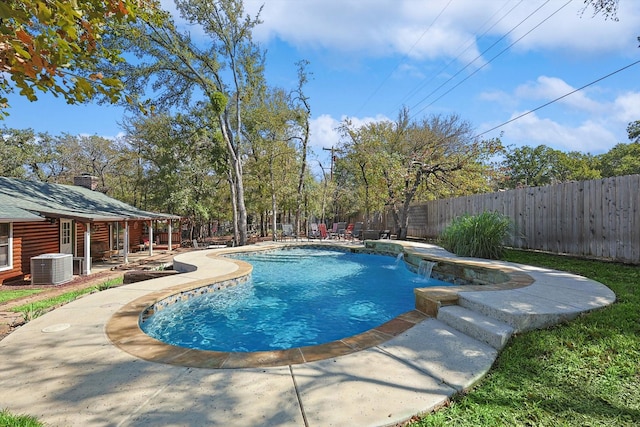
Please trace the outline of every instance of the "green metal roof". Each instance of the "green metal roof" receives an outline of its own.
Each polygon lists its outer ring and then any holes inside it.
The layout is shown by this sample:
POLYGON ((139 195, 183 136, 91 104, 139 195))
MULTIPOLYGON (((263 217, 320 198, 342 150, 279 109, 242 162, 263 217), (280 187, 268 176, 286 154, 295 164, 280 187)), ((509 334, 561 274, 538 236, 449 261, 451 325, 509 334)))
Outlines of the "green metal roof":
POLYGON ((83 222, 167 219, 179 219, 179 216, 144 211, 113 198, 109 197, 102 193, 78 186, 55 184, 0 177, 0 220, 8 221, 34 221, 45 217, 74 219, 83 222))
POLYGON ((9 206, 5 204, 1 196, 0 197, 0 220, 10 222, 23 222, 40 221, 44 221, 45 218, 32 213, 14 206, 9 206))

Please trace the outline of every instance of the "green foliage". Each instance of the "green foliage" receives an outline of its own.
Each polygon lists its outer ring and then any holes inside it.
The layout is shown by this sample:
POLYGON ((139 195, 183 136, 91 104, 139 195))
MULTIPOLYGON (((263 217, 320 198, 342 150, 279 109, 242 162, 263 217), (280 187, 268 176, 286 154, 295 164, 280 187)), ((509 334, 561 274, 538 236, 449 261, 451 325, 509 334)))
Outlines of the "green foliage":
POLYGON ((606 153, 599 156, 600 161, 602 165, 602 175, 605 177, 609 177, 636 174, 640 174, 640 142, 633 142, 628 144, 622 143, 618 144, 606 153))
POLYGON ((26 415, 14 415, 10 413, 7 409, 0 410, 0 426, 13 427, 41 427, 44 425, 38 421, 35 417, 26 415))
POLYGON ((451 224, 443 231, 440 237, 440 244, 449 251, 460 256, 477 257, 491 259, 499 259, 504 250, 503 242, 510 232, 512 226, 509 218, 497 212, 484 212, 476 216, 464 215, 453 220, 451 224))
MULTIPOLYGON (((372 208, 382 204, 391 207, 399 240, 406 238, 408 223, 408 210, 411 202, 435 197, 444 186, 450 189, 477 185, 472 183, 485 182, 482 164, 503 148, 499 139, 477 141, 473 139, 473 131, 468 123, 455 114, 447 116, 434 115, 417 120, 410 119, 408 109, 402 109, 396 122, 376 122, 357 127, 347 120, 340 128, 344 141, 339 151, 345 152, 346 177, 364 186, 366 204, 372 208)), ((352 192, 360 190, 346 187, 352 192)), ((340 188, 346 186, 339 182, 340 188)))
POLYGON ((640 120, 635 121, 628 124, 627 129, 628 137, 631 142, 640 142, 640 120))
POLYGON ((28 164, 34 155, 35 139, 35 132, 31 129, 23 130, 11 129, 3 127, 0 132, 0 157, 2 160, 0 163, 0 176, 8 177, 21 178, 27 177, 27 169, 24 165, 28 164))
POLYGON ((122 285, 123 283, 124 278, 122 277, 116 277, 118 278, 111 279, 104 282, 100 284, 95 287, 98 291, 103 291, 111 288, 114 287, 122 285))
POLYGON ((231 192, 234 224, 234 239, 239 246, 246 243, 247 210, 245 204, 243 162, 246 154, 242 124, 244 103, 264 82, 264 53, 252 39, 252 29, 261 22, 258 17, 260 12, 253 18, 245 14, 242 0, 219 0, 214 2, 207 0, 175 0, 175 6, 182 19, 201 29, 203 34, 194 43, 188 31, 183 32, 178 29, 171 14, 158 8, 143 11, 133 25, 114 26, 108 41, 109 47, 134 55, 140 60, 133 64, 119 64, 111 68, 112 73, 126 75, 126 89, 128 102, 142 106, 146 112, 160 111, 165 112, 178 108, 187 110, 201 106, 200 110, 209 112, 209 118, 205 125, 212 133, 219 132, 227 152, 227 170, 229 181, 233 188, 231 192), (206 108, 200 105, 203 101, 207 103, 206 108))
POLYGON ((596 179, 600 178, 598 159, 590 155, 577 152, 571 152, 567 153, 550 148, 544 145, 540 145, 534 148, 527 146, 517 148, 506 153, 503 165, 507 178, 503 185, 508 188, 516 188, 520 186, 542 186, 567 181, 596 179))
POLYGON ((71 302, 80 296, 94 291, 96 288, 88 288, 80 290, 71 291, 58 296, 31 303, 18 306, 11 309, 11 311, 18 312, 22 312, 27 320, 31 320, 42 315, 52 308, 71 302))
POLYGON ((83 289, 67 292, 60 295, 35 302, 14 307, 10 311, 18 312, 22 312, 26 320, 31 320, 44 314, 48 311, 58 306, 63 305, 72 301, 83 295, 108 289, 122 284, 123 280, 122 278, 115 278, 117 279, 112 279, 95 286, 83 289))
POLYGON ((483 426, 617 426, 628 427, 640 425, 640 337, 638 314, 640 310, 640 267, 530 252, 507 250, 503 259, 507 261, 572 272, 603 283, 615 292, 617 300, 613 305, 582 316, 568 323, 545 330, 533 331, 513 337, 507 347, 503 350, 491 371, 474 390, 463 396, 457 396, 449 407, 426 416, 411 427, 444 426, 476 427, 483 426))
MULTIPOLYGON (((83 102, 99 94, 112 101, 117 100, 123 85, 118 78, 104 76, 97 68, 97 64, 103 60, 113 63, 122 60, 118 50, 107 49, 102 43, 107 21, 125 21, 133 17, 135 3, 130 0, 80 0, 72 1, 22 0, 6 0, 0 3, 0 65, 0 96, 17 88, 20 94, 32 101, 37 100, 36 91, 51 92, 56 96, 61 95, 70 103, 83 102)), ((7 98, 0 97, 0 118, 6 114, 7 98)))
POLYGON ((162 114, 140 116, 127 122, 127 134, 120 149, 124 153, 128 153, 127 162, 130 166, 125 169, 128 173, 127 180, 136 186, 136 199, 129 202, 144 209, 179 214, 189 219, 191 224, 199 223, 210 218, 219 218, 221 209, 227 206, 220 203, 220 188, 226 185, 226 152, 217 134, 208 128, 206 112, 194 109, 192 113, 173 116, 162 114))
POLYGON ((213 110, 217 114, 222 113, 225 109, 227 105, 228 101, 227 97, 221 92, 216 92, 211 95, 210 100, 213 110))
POLYGON ((505 178, 502 183, 503 188, 516 188, 520 186, 542 186, 562 182, 587 180, 635 174, 640 174, 640 121, 633 121, 627 127, 628 138, 632 143, 620 143, 616 145, 606 153, 596 156, 575 151, 566 153, 543 145, 532 147, 526 146, 507 151, 502 165, 505 178))
POLYGON ((292 107, 291 95, 279 88, 269 88, 254 95, 250 102, 245 103, 245 111, 243 117, 243 124, 246 144, 249 154, 246 165, 247 203, 257 212, 266 212, 273 211, 277 213, 289 210, 295 212, 298 196, 296 174, 299 170, 301 153, 297 149, 296 143, 298 111, 292 107))
POLYGON ((0 291, 0 303, 4 303, 4 302, 17 299, 26 296, 33 295, 39 293, 43 291, 43 289, 18 289, 14 290, 4 290, 0 291))

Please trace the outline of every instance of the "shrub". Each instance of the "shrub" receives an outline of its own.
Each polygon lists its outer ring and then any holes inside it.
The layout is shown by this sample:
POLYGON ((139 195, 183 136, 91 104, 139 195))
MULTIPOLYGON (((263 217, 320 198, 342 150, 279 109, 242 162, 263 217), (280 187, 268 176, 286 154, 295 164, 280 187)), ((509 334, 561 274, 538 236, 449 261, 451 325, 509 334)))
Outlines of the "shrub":
POLYGON ((473 216, 466 214, 453 220, 452 222, 442 233, 439 240, 442 247, 455 254, 461 256, 475 257, 491 259, 499 259, 504 250, 504 244, 505 238, 509 236, 511 231, 511 222, 509 218, 497 212, 484 212, 481 214, 473 216))

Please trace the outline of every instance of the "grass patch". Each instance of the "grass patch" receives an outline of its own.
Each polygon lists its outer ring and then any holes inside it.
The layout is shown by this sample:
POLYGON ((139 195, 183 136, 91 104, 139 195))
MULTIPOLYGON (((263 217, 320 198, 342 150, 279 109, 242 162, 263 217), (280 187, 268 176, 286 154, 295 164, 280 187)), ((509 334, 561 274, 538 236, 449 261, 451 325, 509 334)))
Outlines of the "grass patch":
POLYGON ((0 304, 9 301, 24 297, 25 296, 33 295, 41 292, 45 289, 21 289, 23 290, 17 289, 19 290, 4 290, 0 291, 0 304))
POLYGON ((114 287, 119 286, 123 284, 124 277, 122 276, 121 276, 104 282, 96 286, 96 289, 100 291, 106 290, 112 287, 114 287))
POLYGON ((41 427, 44 425, 34 417, 26 415, 12 415, 7 409, 0 411, 0 426, 23 427, 41 427))
POLYGON ((464 396, 457 396, 448 408, 426 416, 411 427, 442 426, 640 426, 640 287, 640 267, 527 252, 507 250, 502 259, 509 261, 567 271, 588 277, 606 285, 616 293, 617 301, 613 305, 581 316, 574 321, 545 330, 534 331, 515 336, 501 353, 491 371, 476 388, 464 396))
POLYGON ((22 312, 26 320, 30 320, 40 316, 51 309, 70 302, 83 295, 97 291, 105 290, 111 287, 117 286, 123 284, 123 277, 112 279, 98 285, 78 290, 71 291, 57 296, 26 304, 14 307, 11 310, 15 312, 22 312))

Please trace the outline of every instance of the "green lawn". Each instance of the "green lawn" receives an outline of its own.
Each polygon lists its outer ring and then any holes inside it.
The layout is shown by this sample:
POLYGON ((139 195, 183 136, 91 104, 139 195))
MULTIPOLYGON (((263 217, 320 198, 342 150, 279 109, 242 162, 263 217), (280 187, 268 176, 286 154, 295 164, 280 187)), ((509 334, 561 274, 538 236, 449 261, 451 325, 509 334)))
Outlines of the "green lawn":
POLYGON ((36 294, 43 291, 45 289, 35 289, 15 290, 4 290, 0 291, 0 303, 3 303, 12 300, 20 298, 26 296, 36 294))
POLYGON ((507 251, 504 260, 568 271, 585 276, 605 284, 616 293, 617 301, 612 306, 584 315, 573 321, 547 330, 535 331, 515 336, 499 356, 492 370, 475 389, 466 395, 456 397, 450 407, 426 416, 411 427, 443 426, 640 426, 640 267, 585 260, 519 251, 507 251))
POLYGON ((93 292, 107 289, 110 287, 121 285, 123 282, 123 277, 118 278, 107 281, 99 285, 90 287, 83 289, 68 292, 61 295, 22 305, 12 308, 11 311, 24 313, 27 320, 30 320, 44 313, 52 307, 56 307, 70 302, 83 295, 93 292))

